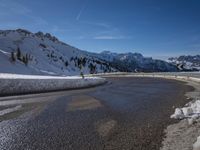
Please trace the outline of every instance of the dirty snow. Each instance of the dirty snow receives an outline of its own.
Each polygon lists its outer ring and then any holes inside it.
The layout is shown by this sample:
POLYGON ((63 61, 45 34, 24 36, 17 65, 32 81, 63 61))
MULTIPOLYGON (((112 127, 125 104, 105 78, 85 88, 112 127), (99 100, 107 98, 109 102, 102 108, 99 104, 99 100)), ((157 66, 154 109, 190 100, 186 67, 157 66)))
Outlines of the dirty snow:
POLYGON ((79 76, 49 76, 29 75, 9 74, 1 74, 0 72, 0 95, 20 94, 25 93, 45 92, 50 91, 71 89, 88 87, 97 85, 105 83, 106 81, 105 79, 97 77, 86 77, 83 79, 79 76))
POLYGON ((197 136, 197 140, 193 145, 193 150, 200 150, 200 135, 198 138, 197 136))
POLYGON ((200 116, 200 100, 196 100, 195 102, 191 102, 187 104, 186 105, 185 107, 181 108, 177 108, 176 107, 175 112, 172 116, 171 114, 171 118, 180 119, 182 119, 187 118, 189 122, 193 123, 190 121, 194 120, 193 121, 197 120, 200 116))
MULTIPOLYGON (((188 103, 185 107, 181 108, 177 108, 176 107, 175 112, 172 116, 171 114, 171 118, 178 119, 186 119, 188 120, 188 124, 191 125, 198 121, 199 121, 200 115, 200 100, 196 100, 196 101, 188 103)), ((193 145, 193 150, 200 150, 200 135, 198 138, 197 136, 197 140, 193 145)))

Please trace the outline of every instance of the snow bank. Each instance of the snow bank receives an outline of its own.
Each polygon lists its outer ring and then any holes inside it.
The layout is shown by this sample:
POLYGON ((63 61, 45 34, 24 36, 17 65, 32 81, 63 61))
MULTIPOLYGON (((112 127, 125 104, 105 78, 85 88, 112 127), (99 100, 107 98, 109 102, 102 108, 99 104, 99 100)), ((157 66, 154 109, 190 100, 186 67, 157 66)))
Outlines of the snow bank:
POLYGON ((0 95, 8 95, 17 94, 28 93, 45 92, 50 91, 61 90, 72 89, 81 88, 99 85, 105 83, 106 81, 105 79, 97 77, 87 77, 84 79, 78 76, 51 76, 24 75, 14 74, 0 74, 0 95))
POLYGON ((198 138, 197 136, 197 140, 193 145, 193 150, 200 150, 200 135, 198 138))
POLYGON ((191 102, 187 104, 186 105, 185 107, 181 108, 177 108, 176 107, 175 112, 172 116, 171 114, 171 118, 178 119, 182 119, 187 118, 189 123, 190 124, 191 124, 199 118, 200 118, 200 100, 196 100, 195 102, 191 102))
MULTIPOLYGON (((186 105, 185 107, 181 108, 177 108, 176 107, 175 112, 172 116, 171 114, 171 118, 180 119, 185 119, 185 117, 188 121, 189 125, 190 125, 199 120, 200 116, 200 100, 196 100, 195 102, 191 102, 187 104, 186 105)), ((200 135, 198 138, 197 136, 197 140, 193 145, 193 150, 200 150, 200 135)))
MULTIPOLYGON (((198 72, 192 73, 194 72, 181 73, 177 73, 171 72, 165 73, 159 72, 161 73, 135 73, 119 72, 115 72, 111 73, 99 73, 94 75, 94 76, 111 77, 145 77, 162 78, 171 79, 187 81, 191 81, 195 82, 200 83, 200 73, 198 72)), ((93 76, 92 74, 91 76, 93 76)))

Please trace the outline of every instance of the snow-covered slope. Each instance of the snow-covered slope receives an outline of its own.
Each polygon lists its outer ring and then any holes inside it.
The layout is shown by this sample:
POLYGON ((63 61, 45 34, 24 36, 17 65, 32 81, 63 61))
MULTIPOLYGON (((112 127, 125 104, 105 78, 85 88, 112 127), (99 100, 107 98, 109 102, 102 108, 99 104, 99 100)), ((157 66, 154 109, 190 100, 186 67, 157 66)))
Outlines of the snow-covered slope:
POLYGON ((114 53, 107 51, 103 51, 103 52, 99 54, 99 58, 104 59, 110 62, 112 67, 116 68, 121 71, 136 72, 159 72, 174 71, 178 71, 177 67, 176 66, 161 60, 157 60, 153 59, 150 57, 144 57, 142 54, 138 53, 122 53, 120 54, 114 53))
POLYGON ((139 72, 177 71, 177 66, 167 62, 146 57, 143 56, 139 53, 124 53, 120 54, 107 51, 100 53, 94 53, 83 51, 64 43, 60 41, 55 37, 47 33, 45 34, 41 32, 36 33, 32 33, 26 30, 20 29, 15 30, 0 30, 0 72, 3 73, 31 74, 39 75, 43 75, 47 74, 52 75, 79 75, 82 71, 84 74, 93 73, 97 73, 118 71, 139 72))
POLYGON ((20 29, 15 30, 3 30, 5 31, 0 30, 0 73, 9 73, 32 74, 40 74, 63 75, 79 75, 81 71, 86 74, 87 73, 106 72, 115 71, 115 69, 111 68, 107 62, 102 60, 98 58, 93 57, 89 52, 83 51, 59 41, 57 38, 47 33, 45 34, 41 32, 36 33, 32 33, 26 30, 20 29))
POLYGON ((184 56, 174 57, 169 58, 169 62, 170 62, 178 66, 179 69, 185 71, 200 71, 200 55, 190 56, 191 55, 186 56, 182 55, 184 56))

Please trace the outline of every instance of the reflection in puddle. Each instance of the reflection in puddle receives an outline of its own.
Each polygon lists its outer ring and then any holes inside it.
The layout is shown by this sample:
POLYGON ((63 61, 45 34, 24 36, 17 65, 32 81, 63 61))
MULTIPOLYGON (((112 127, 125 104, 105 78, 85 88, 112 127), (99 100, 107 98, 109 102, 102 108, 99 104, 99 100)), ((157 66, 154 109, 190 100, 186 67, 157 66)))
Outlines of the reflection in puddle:
POLYGON ((104 137, 108 135, 113 128, 114 128, 117 123, 115 120, 109 120, 109 121, 101 123, 97 125, 97 132, 98 132, 100 136, 104 137))
POLYGON ((17 105, 17 106, 10 108, 5 109, 0 111, 0 116, 2 116, 9 113, 19 110, 22 106, 21 105, 17 105))
POLYGON ((72 101, 68 104, 67 111, 83 110, 85 110, 97 108, 102 106, 102 104, 96 99, 92 97, 85 95, 82 95, 78 96, 74 96, 72 97, 72 101))

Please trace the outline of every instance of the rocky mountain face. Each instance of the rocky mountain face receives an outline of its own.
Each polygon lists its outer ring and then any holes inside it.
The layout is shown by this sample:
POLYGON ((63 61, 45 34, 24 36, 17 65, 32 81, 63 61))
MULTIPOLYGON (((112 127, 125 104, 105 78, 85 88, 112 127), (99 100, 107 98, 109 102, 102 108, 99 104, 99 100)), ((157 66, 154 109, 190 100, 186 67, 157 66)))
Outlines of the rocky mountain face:
POLYGON ((112 53, 108 51, 103 51, 105 52, 100 53, 100 58, 104 59, 109 62, 110 62, 111 66, 121 71, 136 72, 161 72, 174 71, 178 71, 178 68, 174 65, 161 60, 151 59, 153 58, 148 57, 144 57, 142 54, 138 53, 123 53, 119 54, 115 53, 112 53))
POLYGON ((26 30, 20 29, 15 30, 0 30, 0 72, 7 73, 32 74, 40 74, 63 75, 80 75, 80 73, 88 74, 91 73, 98 73, 119 71, 136 72, 145 72, 174 71, 178 71, 176 65, 160 60, 155 60, 149 57, 145 57, 138 53, 121 53, 123 54, 113 53, 108 51, 104 51, 100 53, 93 53, 85 51, 80 50, 61 41, 57 38, 48 33, 39 32, 35 33, 26 30))
POLYGON ((178 57, 173 57, 169 58, 169 62, 175 65, 180 69, 178 70, 185 71, 200 71, 200 55, 197 55, 193 56, 189 55, 187 56, 183 55, 178 57))

